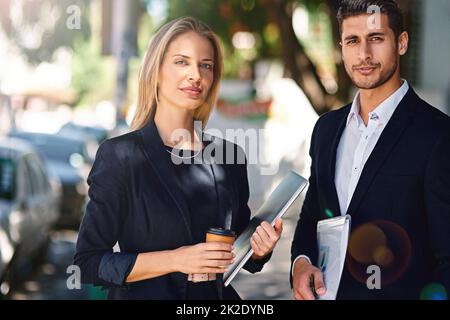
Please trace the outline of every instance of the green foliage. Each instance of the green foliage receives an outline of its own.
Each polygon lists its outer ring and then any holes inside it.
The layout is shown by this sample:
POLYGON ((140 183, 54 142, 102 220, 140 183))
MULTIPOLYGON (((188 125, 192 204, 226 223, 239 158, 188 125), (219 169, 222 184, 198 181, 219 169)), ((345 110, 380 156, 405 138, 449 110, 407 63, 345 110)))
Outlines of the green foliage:
POLYGON ((104 58, 91 42, 87 42, 80 38, 79 38, 74 40, 72 62, 72 87, 75 91, 77 95, 77 100, 75 105, 85 104, 97 99, 94 96, 100 97, 105 90, 106 71, 104 58))
POLYGON ((231 0, 227 1, 215 0, 169 0, 168 15, 168 21, 183 16, 193 16, 206 23, 216 32, 221 39, 224 52, 225 65, 224 76, 236 76, 239 66, 241 62, 247 63, 253 60, 248 56, 267 57, 277 57, 280 53, 280 49, 279 38, 268 37, 260 31, 268 29, 273 31, 269 35, 278 32, 277 26, 272 23, 263 1, 257 0, 231 0), (232 36, 239 31, 244 31, 253 33, 257 40, 256 51, 256 55, 246 55, 246 52, 239 52, 239 50, 235 50, 232 44, 232 36))

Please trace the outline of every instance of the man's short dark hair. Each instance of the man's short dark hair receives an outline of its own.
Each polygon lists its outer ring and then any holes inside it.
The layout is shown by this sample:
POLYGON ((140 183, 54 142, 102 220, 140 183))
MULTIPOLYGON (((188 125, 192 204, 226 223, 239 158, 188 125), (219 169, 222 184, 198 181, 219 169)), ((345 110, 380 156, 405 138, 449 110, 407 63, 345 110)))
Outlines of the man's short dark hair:
POLYGON ((337 18, 339 23, 340 31, 342 35, 342 25, 344 20, 349 17, 356 16, 364 14, 368 14, 368 10, 370 6, 377 6, 380 8, 380 12, 387 15, 389 20, 389 25, 391 29, 392 29, 397 39, 404 30, 403 14, 400 8, 395 0, 342 0, 338 11, 337 18))

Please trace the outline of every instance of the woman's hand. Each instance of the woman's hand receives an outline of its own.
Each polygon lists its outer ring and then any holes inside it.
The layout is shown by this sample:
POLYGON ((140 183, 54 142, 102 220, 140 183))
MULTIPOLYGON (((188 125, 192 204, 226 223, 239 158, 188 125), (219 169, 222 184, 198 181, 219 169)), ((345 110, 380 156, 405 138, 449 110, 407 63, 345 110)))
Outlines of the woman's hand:
POLYGON ((283 227, 282 226, 282 220, 278 219, 273 228, 268 222, 264 221, 258 226, 252 237, 250 241, 254 254, 252 255, 252 259, 256 260, 264 258, 268 254, 273 250, 279 239, 280 239, 283 227))
POLYGON ((172 264, 175 272, 181 272, 187 274, 223 273, 227 271, 227 267, 233 262, 234 255, 232 252, 232 247, 230 244, 215 242, 210 242, 206 243, 202 243, 191 246, 184 246, 172 251, 172 264))

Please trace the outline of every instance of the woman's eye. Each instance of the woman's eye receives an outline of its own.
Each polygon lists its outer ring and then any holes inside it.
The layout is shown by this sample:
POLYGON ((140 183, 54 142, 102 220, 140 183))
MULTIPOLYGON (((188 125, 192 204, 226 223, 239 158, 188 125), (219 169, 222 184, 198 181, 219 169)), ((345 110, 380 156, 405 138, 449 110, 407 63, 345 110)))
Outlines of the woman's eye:
POLYGON ((211 64, 201 64, 201 68, 202 67, 208 70, 212 70, 212 68, 213 68, 211 64))
POLYGON ((182 65, 188 64, 187 63, 187 62, 183 60, 179 60, 175 62, 175 64, 182 65))

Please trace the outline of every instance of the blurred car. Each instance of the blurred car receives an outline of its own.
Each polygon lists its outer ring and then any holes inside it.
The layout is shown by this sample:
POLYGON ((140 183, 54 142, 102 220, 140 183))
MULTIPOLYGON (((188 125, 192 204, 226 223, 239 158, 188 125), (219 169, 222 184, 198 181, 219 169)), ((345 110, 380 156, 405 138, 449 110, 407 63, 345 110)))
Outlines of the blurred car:
POLYGON ((60 135, 71 137, 76 137, 80 135, 84 135, 96 140, 99 145, 108 138, 108 130, 101 127, 95 126, 85 126, 73 123, 74 122, 69 122, 62 126, 58 133, 60 135))
POLYGON ((62 198, 60 210, 60 217, 56 225, 58 227, 65 227, 77 229, 81 221, 87 197, 87 185, 86 180, 94 159, 88 155, 86 141, 80 139, 64 137, 53 134, 49 134, 26 132, 16 131, 9 133, 9 136, 24 140, 32 144, 45 160, 49 171, 54 173, 60 180, 62 187, 62 198))
POLYGON ((20 270, 22 266, 30 263, 37 255, 44 255, 49 238, 49 232, 58 217, 60 195, 56 194, 52 188, 47 170, 38 155, 30 145, 16 139, 6 138, 0 138, 0 293, 5 294, 9 291, 9 287, 7 274, 13 268, 20 270))

